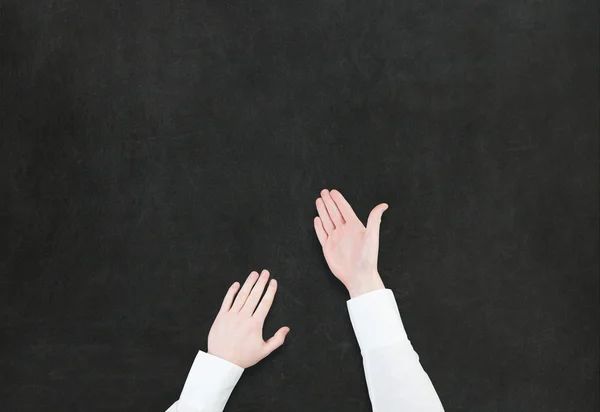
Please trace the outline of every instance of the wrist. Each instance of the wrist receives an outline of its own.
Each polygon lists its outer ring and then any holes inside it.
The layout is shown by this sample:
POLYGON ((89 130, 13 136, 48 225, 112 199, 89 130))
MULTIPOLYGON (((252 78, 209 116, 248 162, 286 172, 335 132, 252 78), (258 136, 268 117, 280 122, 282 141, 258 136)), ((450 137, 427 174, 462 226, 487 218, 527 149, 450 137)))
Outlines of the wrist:
POLYGON ((207 353, 213 356, 235 365, 241 368, 246 369, 246 367, 242 366, 238 360, 234 359, 234 357, 225 355, 220 353, 216 353, 207 350, 207 353))
POLYGON ((378 272, 373 275, 369 276, 363 276, 359 277, 357 281, 347 287, 351 299, 352 299, 364 294, 377 290, 385 289, 385 286, 378 272))

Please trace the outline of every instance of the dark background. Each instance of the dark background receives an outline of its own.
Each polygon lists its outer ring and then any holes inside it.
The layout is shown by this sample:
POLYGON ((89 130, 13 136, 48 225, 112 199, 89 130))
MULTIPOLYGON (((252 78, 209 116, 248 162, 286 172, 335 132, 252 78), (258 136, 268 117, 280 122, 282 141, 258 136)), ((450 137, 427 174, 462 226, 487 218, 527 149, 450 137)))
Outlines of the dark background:
POLYGON ((0 411, 165 411, 178 397, 197 349, 206 349, 206 337, 228 285, 254 270, 269 269, 281 285, 264 333, 269 336, 281 325, 292 327, 285 346, 257 366, 246 371, 230 399, 226 411, 370 411, 360 356, 347 314, 345 290, 328 271, 313 230, 314 202, 322 188, 340 189, 364 221, 372 207, 383 201, 391 205, 382 221, 380 271, 387 286, 395 292, 409 336, 448 411, 598 411, 598 259, 598 3, 594 1, 287 1, 3 1, 0 8, 1 58, 0 247, 0 411))

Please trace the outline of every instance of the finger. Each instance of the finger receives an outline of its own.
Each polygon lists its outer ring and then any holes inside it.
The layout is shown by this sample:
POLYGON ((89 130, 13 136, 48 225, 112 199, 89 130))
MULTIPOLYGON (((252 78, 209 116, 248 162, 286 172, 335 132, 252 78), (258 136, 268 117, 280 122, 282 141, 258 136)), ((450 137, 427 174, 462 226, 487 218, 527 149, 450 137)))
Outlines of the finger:
POLYGON ((331 198, 332 198, 340 212, 344 220, 347 222, 355 220, 360 221, 353 210, 351 206, 340 192, 336 190, 332 190, 330 193, 331 198))
POLYGON ((244 305, 255 283, 258 278, 258 272, 254 271, 250 273, 250 274, 239 292, 231 309, 232 311, 239 312, 244 305))
POLYGON ((275 279, 271 279, 269 285, 265 294, 257 308, 253 316, 264 321, 273 303, 277 288, 277 282, 275 279))
POLYGON ((345 223, 340 212, 332 198, 328 190, 325 189, 321 191, 321 196, 325 204, 328 213, 332 221, 336 228, 344 224, 345 223))
POLYGON ((236 293, 240 286, 239 282, 236 282, 232 284, 228 290, 224 299, 221 307, 221 311, 229 311, 233 302, 236 293))
POLYGON ((319 217, 315 217, 314 222, 314 226, 317 236, 322 247, 324 247, 328 236, 324 228, 321 220, 319 217))
POLYGON ((318 213, 323 225, 324 229, 329 236, 332 232, 336 229, 328 213, 325 205, 323 199, 319 198, 316 201, 316 205, 318 213))
POLYGON ((371 212, 368 218, 367 225, 367 231, 371 232, 374 236, 378 237, 380 229, 381 219, 383 212, 388 209, 388 205, 384 203, 375 207, 371 212))
POLYGON ((259 302, 265 287, 269 278, 269 273, 267 270, 263 270, 258 280, 254 286, 245 304, 240 312, 243 312, 252 315, 257 306, 259 302))
POLYGON ((289 327, 282 327, 267 341, 265 343, 265 356, 267 356, 282 345, 284 343, 286 335, 289 333, 290 329, 289 327))

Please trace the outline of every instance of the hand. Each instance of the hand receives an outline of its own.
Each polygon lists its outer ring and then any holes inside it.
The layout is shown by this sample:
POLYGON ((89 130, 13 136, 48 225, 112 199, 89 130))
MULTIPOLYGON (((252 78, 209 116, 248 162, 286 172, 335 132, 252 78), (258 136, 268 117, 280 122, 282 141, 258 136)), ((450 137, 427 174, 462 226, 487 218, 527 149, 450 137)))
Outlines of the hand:
POLYGON ((330 192, 325 189, 321 191, 321 197, 316 200, 316 206, 319 216, 314 218, 314 225, 316 233, 323 250, 324 256, 332 273, 345 285, 349 292, 351 298, 385 287, 379 275, 377 268, 380 223, 383 212, 388 208, 388 204, 383 203, 375 207, 369 215, 366 229, 358 218, 352 208, 339 191, 335 190, 330 192))
POLYGON ((268 341, 264 341, 262 335, 263 324, 273 302, 277 287, 277 282, 272 279, 262 300, 260 299, 269 278, 268 270, 263 270, 260 277, 256 271, 251 272, 244 285, 235 298, 240 285, 237 281, 230 287, 225 297, 220 310, 211 328, 208 338, 208 353, 226 360, 244 368, 252 366, 259 362, 284 343, 285 337, 290 330, 288 327, 282 327, 268 341))

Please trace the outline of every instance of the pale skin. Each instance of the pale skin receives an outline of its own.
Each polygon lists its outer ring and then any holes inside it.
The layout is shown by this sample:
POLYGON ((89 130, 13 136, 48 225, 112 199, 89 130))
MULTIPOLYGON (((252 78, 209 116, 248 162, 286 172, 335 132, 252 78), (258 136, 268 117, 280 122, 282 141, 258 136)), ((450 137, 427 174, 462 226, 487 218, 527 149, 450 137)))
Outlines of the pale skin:
MULTIPOLYGON (((379 233, 382 214, 389 206, 384 203, 378 205, 370 212, 366 228, 362 223, 346 200, 339 191, 323 189, 316 201, 317 216, 314 220, 314 228, 328 266, 332 272, 346 287, 352 299, 369 292, 385 288, 377 269, 377 261, 379 245, 379 233)), ((282 326, 268 341, 263 341, 263 325, 274 299, 278 283, 273 279, 269 282, 269 271, 263 270, 260 275, 255 271, 251 272, 241 289, 238 282, 232 284, 226 294, 219 312, 210 330, 208 340, 208 353, 226 360, 243 368, 247 368, 256 364, 282 345, 291 328, 282 326), (267 287, 264 298, 260 298, 267 287)))
POLYGON ((273 302, 277 287, 277 282, 272 279, 262 300, 260 299, 269 278, 269 273, 266 269, 259 275, 256 271, 251 272, 240 291, 240 285, 237 281, 230 287, 224 299, 220 310, 210 330, 208 340, 208 353, 226 360, 243 368, 253 366, 283 344, 286 335, 290 331, 289 327, 282 327, 267 341, 263 341, 263 324, 273 302))
POLYGON ((346 200, 338 190, 329 191, 324 189, 316 202, 316 206, 319 216, 314 218, 314 225, 317 236, 322 247, 324 256, 331 271, 344 285, 352 298, 380 289, 384 289, 384 285, 378 272, 377 263, 379 244, 379 233, 382 214, 389 206, 384 203, 380 204, 371 211, 366 228, 362 223, 346 200))

